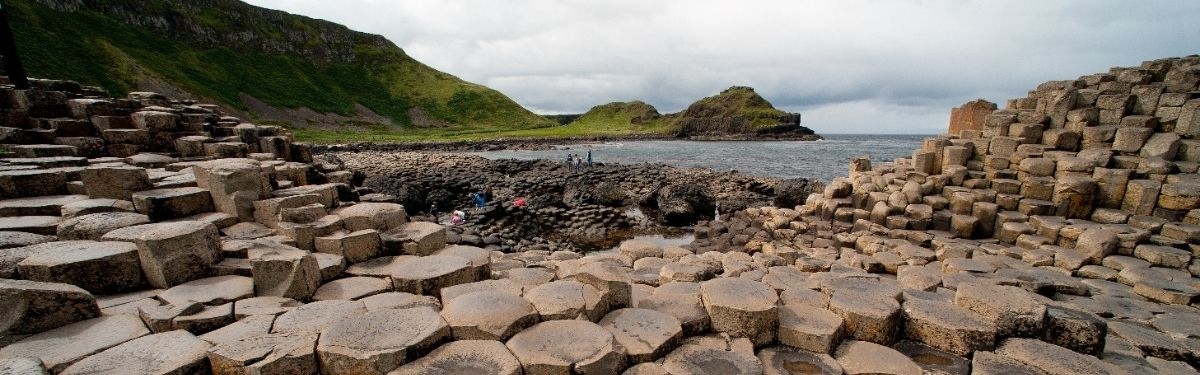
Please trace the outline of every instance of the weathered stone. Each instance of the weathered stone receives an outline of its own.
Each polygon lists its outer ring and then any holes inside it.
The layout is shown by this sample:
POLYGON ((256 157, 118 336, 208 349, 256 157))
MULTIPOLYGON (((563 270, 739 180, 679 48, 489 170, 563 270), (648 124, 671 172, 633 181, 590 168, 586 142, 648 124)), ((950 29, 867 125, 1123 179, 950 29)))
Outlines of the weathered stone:
POLYGON ((156 221, 175 219, 214 211, 211 194, 206 190, 194 187, 182 187, 180 188, 156 189, 137 192, 132 194, 132 201, 136 210, 156 221))
POLYGON ((323 284, 316 290, 312 296, 313 301, 332 300, 356 300, 378 294, 392 291, 392 284, 390 280, 384 278, 366 277, 349 277, 336 280, 323 284))
POLYGON ((385 246, 394 253, 399 253, 413 255, 428 255, 445 246, 446 240, 446 231, 444 227, 435 223, 423 222, 409 222, 388 231, 382 234, 385 246))
POLYGON ((178 330, 168 332, 144 336, 116 346, 77 362, 64 370, 62 374, 183 374, 208 372, 210 369, 206 354, 211 345, 186 331, 178 330))
POLYGON ((607 262, 598 261, 588 263, 580 267, 575 276, 578 281, 592 286, 608 295, 609 306, 614 309, 632 306, 632 270, 626 267, 607 262))
POLYGON ((1046 328, 1043 332, 1042 339, 1047 342, 1085 354, 1098 355, 1103 348, 1107 330, 1107 326, 1104 320, 1093 314, 1086 312, 1058 306, 1048 306, 1047 313, 1046 328))
POLYGON ((873 374, 918 375, 923 373, 922 369, 914 362, 903 354, 893 349, 870 342, 849 340, 841 344, 833 355, 847 375, 864 374, 873 374))
POLYGON ((678 348, 667 355, 662 362, 662 369, 669 374, 684 374, 707 375, 730 374, 746 375, 764 373, 763 365, 754 354, 752 344, 745 338, 727 340, 721 337, 702 336, 687 339, 678 348))
POLYGON ((841 366, 833 357, 827 354, 821 354, 785 347, 772 347, 760 350, 757 355, 763 366, 763 375, 787 375, 799 373, 804 374, 843 374, 841 366))
POLYGON ((433 255, 421 257, 412 258, 393 267, 391 276, 396 291, 416 294, 435 295, 443 288, 451 286, 475 281, 475 274, 471 268, 468 260, 458 257, 446 255, 433 255))
POLYGON ((1139 156, 1147 158, 1161 158, 1166 160, 1170 160, 1174 159, 1178 151, 1181 138, 1179 135, 1172 133, 1156 133, 1149 137, 1149 138, 1139 152, 1139 156))
POLYGON ((101 310, 92 295, 85 290, 74 285, 21 280, 0 279, 0 304, 3 308, 5 320, 0 321, 0 331, 15 334, 31 334, 45 331, 98 316, 101 310))
POLYGON ((593 286, 572 280, 558 280, 531 288, 525 292, 524 298, 531 302, 537 310, 542 320, 547 321, 552 320, 575 319, 582 316, 594 321, 598 320, 609 311, 608 300, 603 292, 593 286))
POLYGON ((932 347, 952 353, 965 356, 975 351, 990 350, 994 346, 997 332, 996 327, 992 322, 970 311, 947 302, 941 302, 922 300, 911 300, 905 302, 903 306, 906 337, 918 340, 932 347))
POLYGON ((519 296, 499 291, 480 291, 466 294, 447 301, 441 315, 451 327, 451 333, 456 340, 506 340, 519 331, 536 323, 539 317, 538 312, 532 304, 519 296))
POLYGON ((972 358, 971 367, 971 374, 976 375, 1041 375, 1045 373, 1035 368, 1013 359, 990 352, 985 351, 975 352, 972 358))
POLYGON ((540 323, 513 336, 505 345, 518 358, 526 374, 542 374, 574 372, 584 374, 614 374, 624 367, 625 357, 611 333, 595 323, 576 320, 554 320, 540 323))
POLYGON ((662 248, 653 242, 642 240, 626 240, 620 244, 619 249, 620 253, 627 256, 636 261, 641 258, 650 257, 662 257, 662 248))
POLYGON ((288 298, 299 300, 307 300, 316 292, 321 282, 321 271, 315 256, 306 252, 295 250, 282 250, 269 252, 252 259, 252 271, 255 293, 259 296, 272 296, 288 298))
POLYGON ((130 201, 133 192, 145 190, 152 188, 148 175, 144 169, 126 165, 104 165, 89 167, 80 172, 80 177, 87 191, 87 195, 96 198, 106 198, 130 201))
POLYGON ((827 354, 832 352, 840 342, 844 334, 842 318, 830 311, 822 308, 798 304, 779 306, 779 326, 778 337, 780 343, 799 349, 819 353, 827 354))
POLYGON ((335 324, 340 322, 351 321, 361 317, 368 312, 363 301, 353 301, 333 300, 331 301, 320 301, 304 304, 288 311, 277 317, 271 329, 272 333, 318 334, 335 324))
POLYGON ((1100 264, 1104 258, 1115 253, 1119 241, 1116 232, 1109 230, 1097 228, 1086 229, 1076 240, 1076 250, 1085 255, 1091 264, 1100 264))
POLYGON ((254 221, 254 206, 253 202, 266 196, 268 184, 259 162, 251 159, 219 159, 196 164, 193 169, 198 187, 209 191, 216 210, 238 217, 242 221, 254 221))
POLYGON ((252 279, 244 276, 218 276, 191 281, 170 288, 160 293, 157 297, 171 305, 182 306, 192 303, 198 303, 208 305, 218 305, 253 296, 254 292, 252 279))
POLYGON ((637 363, 653 361, 673 349, 682 336, 682 328, 679 321, 670 315, 652 310, 633 308, 627 308, 610 312, 598 323, 613 335, 617 344, 623 348, 631 363, 637 363))
POLYGON ((103 212, 71 217, 60 222, 57 227, 57 236, 63 240, 99 240, 110 231, 131 226, 150 223, 150 218, 142 214, 126 212, 103 212))
POLYGON ((220 260, 220 242, 216 226, 192 221, 173 222, 138 225, 110 231, 101 238, 107 241, 122 241, 133 242, 137 245, 139 258, 142 270, 149 284, 158 288, 166 288, 199 278, 209 274, 209 268, 220 260))
POLYGON ((36 281, 71 284, 81 287, 90 292, 98 294, 109 294, 129 291, 141 286, 144 282, 138 261, 137 246, 126 242, 63 241, 30 246, 32 254, 18 264, 19 271, 25 279, 36 281))
POLYGON ((701 284, 702 299, 711 321, 712 328, 718 332, 726 333, 734 337, 746 337, 757 345, 764 345, 774 340, 775 333, 778 322, 777 304, 779 299, 775 291, 759 282, 738 278, 722 278, 707 281, 701 284))
POLYGON ((318 364, 314 348, 317 341, 317 334, 262 333, 248 336, 216 344, 207 354, 214 374, 226 375, 243 374, 283 374, 314 375, 318 373, 318 364))
POLYGON ((338 232, 328 236, 314 238, 314 247, 317 252, 333 254, 343 256, 347 262, 356 263, 376 258, 380 252, 381 244, 379 232, 373 229, 366 229, 353 232, 338 232))
POLYGON ((1158 207, 1173 210, 1188 210, 1200 207, 1200 183, 1191 183, 1184 182, 1180 183, 1169 183, 1162 185, 1157 201, 1158 207))
POLYGON ((476 274, 476 279, 487 279, 491 277, 491 252, 478 247, 461 245, 449 246, 435 252, 434 255, 443 255, 454 256, 466 259, 470 262, 470 266, 476 274))
POLYGON ((834 293, 831 297, 829 303, 829 309, 841 316, 844 320, 847 337, 862 341, 886 344, 890 344, 895 341, 900 331, 902 320, 899 303, 889 298, 883 298, 879 295, 859 293, 834 293))
POLYGON ((426 307, 414 307, 405 309, 386 309, 369 312, 333 323, 320 336, 317 349, 322 374, 385 374, 397 368, 404 363, 409 351, 418 351, 429 348, 450 334, 450 328, 434 309, 426 307))
POLYGON ((174 318, 171 323, 171 328, 174 329, 187 331, 197 335, 206 333, 225 326, 235 322, 233 311, 234 304, 231 302, 220 305, 203 307, 201 311, 191 314, 185 314, 174 318))
POLYGON ((488 340, 461 340, 442 345, 428 354, 404 365, 389 374, 392 375, 460 374, 478 374, 519 375, 523 373, 521 364, 502 342, 488 340))
POLYGON ((72 364, 88 356, 136 338, 151 333, 137 316, 129 315, 117 315, 100 317, 78 322, 28 337, 0 349, 0 358, 11 358, 26 357, 39 359, 47 369, 53 372, 60 372, 72 364))
POLYGON ((958 286, 955 296, 955 305, 977 313, 990 320, 998 330, 998 334, 1005 336, 1017 335, 1028 336, 1037 336, 1043 328, 1046 314, 1046 307, 1034 299, 1027 291, 1013 286, 993 285, 988 285, 976 283, 963 283, 958 286))
POLYGON ((1121 372, 1111 365, 1105 363, 1094 357, 1074 352, 1068 349, 1034 339, 1012 338, 1002 342, 995 352, 1001 355, 1035 368, 1047 374, 1116 374, 1121 372))

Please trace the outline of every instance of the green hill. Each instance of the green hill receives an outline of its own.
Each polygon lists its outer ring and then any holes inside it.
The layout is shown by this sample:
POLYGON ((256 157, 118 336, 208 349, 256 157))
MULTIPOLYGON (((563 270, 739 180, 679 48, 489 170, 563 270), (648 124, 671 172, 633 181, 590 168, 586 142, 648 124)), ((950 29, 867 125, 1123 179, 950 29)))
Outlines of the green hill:
POLYGON ((84 84, 100 86, 116 97, 131 91, 158 91, 171 96, 210 101, 258 122, 284 123, 300 128, 296 134, 302 138, 336 138, 347 130, 415 136, 527 129, 549 126, 554 123, 525 109, 497 91, 465 81, 422 64, 381 36, 356 32, 338 24, 252 6, 235 0, 14 0, 5 2, 21 56, 31 76, 74 80, 84 84))

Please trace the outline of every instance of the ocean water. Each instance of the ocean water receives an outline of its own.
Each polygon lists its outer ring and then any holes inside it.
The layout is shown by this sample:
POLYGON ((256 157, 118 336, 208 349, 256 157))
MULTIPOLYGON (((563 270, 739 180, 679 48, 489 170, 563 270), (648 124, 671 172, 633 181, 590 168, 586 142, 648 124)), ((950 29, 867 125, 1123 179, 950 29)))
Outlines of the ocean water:
POLYGON ((585 156, 589 149, 595 162, 630 164, 645 163, 661 163, 681 167, 703 167, 721 170, 735 170, 745 174, 781 178, 811 178, 828 182, 835 177, 847 175, 849 162, 853 157, 866 155, 876 162, 891 161, 899 157, 908 157, 929 135, 823 135, 827 139, 818 141, 623 141, 606 143, 561 145, 552 150, 529 151, 525 150, 507 150, 469 153, 492 159, 512 158, 517 159, 544 159, 566 161, 567 154, 574 153, 585 156))

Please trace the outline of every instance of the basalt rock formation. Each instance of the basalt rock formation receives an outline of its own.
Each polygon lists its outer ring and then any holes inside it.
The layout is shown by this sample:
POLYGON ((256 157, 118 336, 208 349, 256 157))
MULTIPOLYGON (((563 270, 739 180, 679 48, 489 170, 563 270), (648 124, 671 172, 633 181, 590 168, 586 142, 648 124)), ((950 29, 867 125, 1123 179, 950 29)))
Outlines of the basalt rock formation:
MULTIPOLYGON (((605 374, 770 374, 795 372, 841 374, 1066 374, 1195 373, 1200 357, 1196 344, 1200 230, 1200 156, 1193 151, 1200 133, 1200 56, 1188 56, 1048 84, 988 115, 984 128, 931 138, 910 157, 882 163, 863 158, 852 161, 848 173, 792 208, 748 208, 693 227, 697 240, 683 248, 630 239, 613 251, 588 254, 543 250, 505 252, 477 246, 451 245, 447 226, 411 219, 404 206, 362 187, 352 161, 310 157, 280 129, 241 122, 206 107, 146 94, 110 100, 69 82, 39 81, 34 91, 0 87, 0 109, 7 152, 0 166, 0 370, 33 374, 285 373, 289 374, 564 373, 605 374)), ((609 188, 570 186, 572 202, 605 201, 609 188)), ((704 195, 688 186, 676 197, 704 195)), ((520 217, 535 221, 543 211, 520 217)))

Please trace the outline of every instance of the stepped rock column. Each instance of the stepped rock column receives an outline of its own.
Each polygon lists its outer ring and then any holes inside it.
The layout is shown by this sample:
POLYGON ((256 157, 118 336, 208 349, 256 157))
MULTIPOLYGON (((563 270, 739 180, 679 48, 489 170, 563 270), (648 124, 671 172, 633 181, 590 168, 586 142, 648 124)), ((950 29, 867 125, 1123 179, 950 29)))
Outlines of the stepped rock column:
POLYGON ((261 165, 258 161, 250 159, 219 159, 198 164, 194 166, 195 179, 199 187, 210 191, 216 210, 238 217, 239 221, 254 221, 254 202, 267 196, 270 190, 267 175, 263 173, 261 165))

